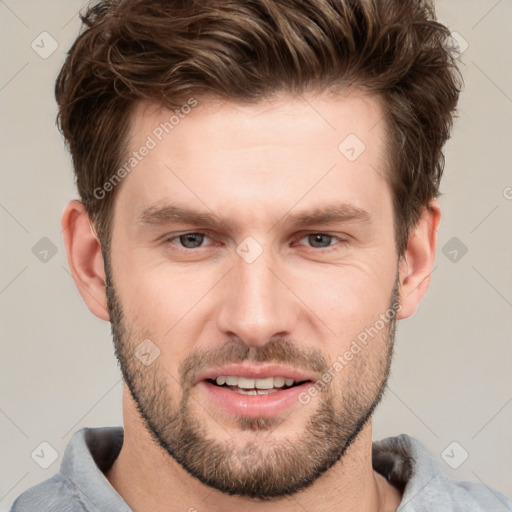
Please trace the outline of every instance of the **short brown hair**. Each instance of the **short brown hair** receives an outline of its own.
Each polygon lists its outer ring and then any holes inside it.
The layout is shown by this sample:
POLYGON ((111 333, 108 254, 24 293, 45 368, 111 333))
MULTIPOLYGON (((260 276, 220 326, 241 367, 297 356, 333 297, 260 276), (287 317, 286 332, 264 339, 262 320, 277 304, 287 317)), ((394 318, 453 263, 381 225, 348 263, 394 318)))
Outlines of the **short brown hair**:
POLYGON ((445 44, 451 32, 436 20, 433 2, 425 0, 170 0, 104 0, 91 7, 81 16, 85 29, 72 46, 56 82, 55 94, 59 106, 58 123, 71 152, 79 195, 98 232, 104 252, 109 249, 113 206, 118 187, 99 200, 95 192, 119 169, 125 149, 132 107, 140 100, 151 100, 171 109, 181 106, 185 97, 208 96, 243 102, 254 102, 280 92, 298 94, 310 90, 341 90, 353 85, 381 97, 385 109, 389 168, 387 176, 393 191, 396 241, 399 255, 405 250, 409 233, 430 201, 439 195, 439 184, 444 166, 443 146, 449 136, 462 81, 453 54, 445 44))

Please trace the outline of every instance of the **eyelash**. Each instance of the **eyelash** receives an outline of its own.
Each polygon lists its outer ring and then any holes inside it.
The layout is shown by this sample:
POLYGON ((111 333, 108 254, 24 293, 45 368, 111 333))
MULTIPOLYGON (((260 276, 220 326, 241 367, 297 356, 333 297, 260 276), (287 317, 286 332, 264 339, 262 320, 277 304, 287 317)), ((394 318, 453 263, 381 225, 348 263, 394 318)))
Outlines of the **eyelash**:
MULTIPOLYGON (((308 232, 300 238, 296 239, 297 242, 312 235, 322 235, 330 237, 333 239, 338 241, 338 243, 330 245, 326 247, 314 248, 316 247, 307 246, 309 249, 316 250, 315 252, 322 252, 326 253, 335 250, 340 245, 345 245, 347 242, 347 240, 332 234, 323 232, 308 232)), ((174 245, 173 242, 183 236, 190 235, 190 234, 203 235, 211 239, 208 233, 199 231, 190 231, 168 236, 165 239, 165 243, 174 245)), ((193 250, 205 248, 205 246, 201 246, 194 248, 189 248, 178 246, 178 250, 189 252, 193 251, 193 250)))

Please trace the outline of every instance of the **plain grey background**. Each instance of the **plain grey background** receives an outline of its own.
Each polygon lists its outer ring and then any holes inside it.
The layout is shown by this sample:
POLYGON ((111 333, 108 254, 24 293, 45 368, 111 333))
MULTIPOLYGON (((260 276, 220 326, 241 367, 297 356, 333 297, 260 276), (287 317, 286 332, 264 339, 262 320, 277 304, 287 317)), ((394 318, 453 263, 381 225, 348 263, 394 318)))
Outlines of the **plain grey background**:
MULTIPOLYGON (((441 203, 443 214, 436 264, 429 291, 417 314, 398 325, 396 355, 386 395, 374 418, 374 440, 406 432, 424 442, 452 479, 480 481, 512 497, 512 129, 512 2, 508 0, 444 0, 437 2, 440 19, 451 28, 465 50, 461 57, 465 85, 451 142, 447 144, 441 203)), ((23 490, 57 472, 62 453, 73 432, 84 426, 121 425, 121 376, 114 358, 109 325, 93 316, 82 301, 68 272, 59 219, 66 201, 76 196, 70 159, 55 125, 54 81, 67 50, 79 32, 78 11, 84 4, 74 0, 31 1, 27 0, 0 0, 0 36, 1 176, 0 199, 1 247, 0 286, 1 336, 0 381, 0 512, 4 512, 23 490), (40 467, 51 462, 52 448, 57 458, 47 469, 40 467), (45 461, 36 455, 45 452, 45 461)))

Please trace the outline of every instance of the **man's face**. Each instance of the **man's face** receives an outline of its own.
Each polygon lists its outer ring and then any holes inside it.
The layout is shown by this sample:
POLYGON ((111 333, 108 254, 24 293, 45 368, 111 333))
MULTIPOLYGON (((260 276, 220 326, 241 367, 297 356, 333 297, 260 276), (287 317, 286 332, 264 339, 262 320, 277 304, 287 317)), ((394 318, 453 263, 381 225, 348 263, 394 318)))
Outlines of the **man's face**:
POLYGON ((111 259, 107 274, 109 308, 117 354, 126 381, 139 412, 156 441, 190 473, 208 485, 228 493, 263 499, 289 494, 307 486, 336 463, 366 423, 380 399, 387 379, 392 352, 398 285, 391 191, 383 176, 386 172, 383 113, 376 99, 354 94, 340 97, 321 95, 300 99, 284 96, 274 101, 250 105, 209 103, 206 99, 159 141, 154 130, 173 114, 141 103, 134 113, 129 141, 130 153, 146 144, 148 135, 157 143, 123 181, 114 208, 111 259), (180 220, 174 207, 195 214, 180 220), (334 213, 329 221, 322 213, 334 213))

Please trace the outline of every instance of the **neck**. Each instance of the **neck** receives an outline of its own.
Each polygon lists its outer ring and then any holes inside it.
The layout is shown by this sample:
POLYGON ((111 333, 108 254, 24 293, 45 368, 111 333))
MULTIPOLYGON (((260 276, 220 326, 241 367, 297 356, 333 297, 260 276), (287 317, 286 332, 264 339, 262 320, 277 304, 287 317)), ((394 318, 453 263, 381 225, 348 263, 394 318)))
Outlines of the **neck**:
POLYGON ((302 509, 312 512, 325 512, 335 510, 347 512, 386 512, 395 511, 401 500, 400 492, 390 485, 385 478, 373 471, 371 456, 372 437, 371 422, 367 424, 345 453, 342 459, 305 490, 288 497, 266 501, 257 501, 225 494, 206 486, 191 476, 159 446, 145 427, 125 386, 123 394, 124 426, 124 441, 119 456, 106 474, 107 479, 134 512, 171 512, 175 511, 220 512, 227 510, 236 510, 240 512, 290 512, 302 509))

